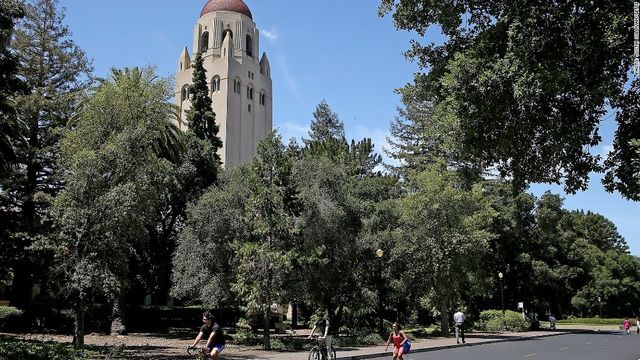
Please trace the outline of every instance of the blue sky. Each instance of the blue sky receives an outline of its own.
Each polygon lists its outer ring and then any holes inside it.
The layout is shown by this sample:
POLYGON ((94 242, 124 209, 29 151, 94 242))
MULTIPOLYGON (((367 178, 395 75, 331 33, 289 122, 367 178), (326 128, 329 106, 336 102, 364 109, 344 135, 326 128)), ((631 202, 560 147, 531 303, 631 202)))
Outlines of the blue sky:
MULTIPOLYGON (((260 51, 267 53, 272 68, 274 123, 285 139, 306 136, 314 107, 324 98, 344 122, 347 136, 351 138, 371 137, 379 150, 385 146, 390 121, 396 116, 400 98, 393 91, 411 80, 418 67, 404 58, 403 54, 415 34, 395 30, 390 17, 377 17, 378 0, 245 0, 261 32, 260 51)), ((185 45, 191 53, 194 26, 206 0, 61 0, 60 4, 66 8, 66 22, 73 33, 73 38, 93 60, 96 75, 105 76, 112 67, 155 65, 160 76, 173 76, 178 65, 178 56, 185 45)), ((600 184, 600 177, 593 176, 589 190, 575 195, 564 195, 566 208, 590 210, 602 214, 613 221, 630 246, 632 254, 640 255, 640 204, 624 200, 619 195, 606 193, 600 184)), ((610 118, 602 125, 603 144, 592 151, 604 154, 610 148, 616 123, 610 118)), ((562 187, 536 184, 530 188, 538 196, 548 190, 562 194, 562 187)), ((429 32, 428 38, 435 41, 442 40, 437 32, 429 32)))

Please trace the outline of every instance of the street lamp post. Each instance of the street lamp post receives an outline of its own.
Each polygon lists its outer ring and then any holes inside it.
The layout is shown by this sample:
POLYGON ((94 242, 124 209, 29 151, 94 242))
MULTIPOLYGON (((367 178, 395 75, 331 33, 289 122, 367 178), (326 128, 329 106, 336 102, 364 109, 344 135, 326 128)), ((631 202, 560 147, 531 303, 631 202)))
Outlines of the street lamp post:
POLYGON ((379 310, 378 308, 379 316, 379 330, 380 334, 384 334, 383 323, 383 297, 382 290, 383 286, 382 277, 382 257, 384 253, 383 249, 378 249, 375 253, 378 260, 378 284, 379 310))
POLYGON ((504 303, 503 284, 503 279, 504 275, 502 272, 498 272, 498 276, 500 281, 501 304, 502 310, 502 327, 504 331, 505 329, 505 308, 504 303))

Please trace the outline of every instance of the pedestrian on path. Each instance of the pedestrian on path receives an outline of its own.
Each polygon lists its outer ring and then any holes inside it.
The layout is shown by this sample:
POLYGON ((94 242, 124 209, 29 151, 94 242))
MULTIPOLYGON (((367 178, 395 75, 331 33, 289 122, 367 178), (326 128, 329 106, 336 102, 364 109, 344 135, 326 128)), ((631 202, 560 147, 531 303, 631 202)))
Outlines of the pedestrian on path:
POLYGON ((637 316, 636 319, 636 335, 640 335, 640 317, 637 316))
POLYGON ((623 322, 623 326, 626 331, 627 335, 631 335, 630 328, 631 328, 631 324, 627 317, 626 316, 623 322))
POLYGON ((403 360, 404 347, 404 343, 408 340, 406 336, 399 325, 395 321, 392 325, 392 330, 386 343, 386 347, 385 352, 388 351, 388 347, 392 341, 394 346, 393 355, 393 360, 403 360))
POLYGON ((460 338, 462 339, 462 343, 465 343, 464 324, 464 322, 466 318, 464 314, 461 310, 459 310, 453 315, 455 334, 457 344, 460 344, 460 338))

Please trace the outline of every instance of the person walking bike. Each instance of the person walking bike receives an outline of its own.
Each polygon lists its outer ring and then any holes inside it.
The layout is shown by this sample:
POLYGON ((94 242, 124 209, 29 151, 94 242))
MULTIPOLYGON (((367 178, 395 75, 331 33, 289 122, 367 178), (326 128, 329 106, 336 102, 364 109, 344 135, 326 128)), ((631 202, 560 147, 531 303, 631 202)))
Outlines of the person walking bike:
POLYGON ((327 358, 327 352, 332 360, 334 359, 334 353, 331 346, 332 338, 330 324, 329 320, 325 318, 323 312, 317 312, 318 319, 312 329, 310 336, 309 334, 309 339, 312 337, 316 329, 319 329, 321 334, 320 338, 323 339, 325 344, 324 349, 324 358, 327 358))
POLYGON ((408 339, 397 323, 393 323, 392 330, 386 343, 386 347, 385 352, 388 351, 388 348, 391 342, 394 346, 393 355, 393 360, 403 360, 404 348, 405 343, 408 339))
POLYGON ((199 333, 193 343, 188 349, 188 351, 193 350, 202 339, 207 339, 207 342, 205 346, 202 350, 204 357, 214 360, 219 360, 220 353, 225 349, 225 343, 224 334, 220 326, 213 321, 213 315, 209 312, 204 312, 202 320, 204 324, 201 327, 199 333))
POLYGON ((464 322, 466 318, 464 314, 461 310, 459 310, 453 315, 455 334, 457 344, 460 344, 460 338, 462 339, 462 343, 465 343, 464 324, 464 322))

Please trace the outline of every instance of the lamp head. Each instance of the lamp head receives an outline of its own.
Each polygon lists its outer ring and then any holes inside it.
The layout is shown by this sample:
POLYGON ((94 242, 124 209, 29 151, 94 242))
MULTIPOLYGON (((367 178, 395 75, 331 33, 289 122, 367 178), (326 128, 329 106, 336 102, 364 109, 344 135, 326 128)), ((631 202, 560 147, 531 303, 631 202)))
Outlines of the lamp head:
POLYGON ((380 258, 383 256, 384 252, 382 249, 378 249, 377 251, 376 249, 376 253, 375 251, 377 257, 380 258))

